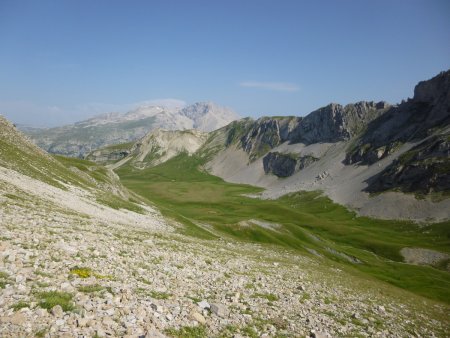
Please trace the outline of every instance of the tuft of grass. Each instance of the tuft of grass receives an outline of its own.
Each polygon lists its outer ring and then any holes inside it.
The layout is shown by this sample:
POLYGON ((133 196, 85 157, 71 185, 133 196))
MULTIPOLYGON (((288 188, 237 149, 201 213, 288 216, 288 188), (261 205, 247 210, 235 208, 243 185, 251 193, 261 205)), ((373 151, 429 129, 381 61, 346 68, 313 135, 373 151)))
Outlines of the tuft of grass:
POLYGON ((30 308, 30 304, 26 302, 22 301, 20 301, 10 306, 10 308, 14 310, 15 311, 17 311, 23 308, 30 308))
POLYGON ((2 289, 6 287, 6 285, 10 283, 9 276, 6 272, 4 272, 0 271, 0 289, 2 289))
POLYGON ((199 326, 190 327, 188 326, 182 327, 178 329, 172 328, 167 329, 164 331, 168 336, 178 338, 204 338, 208 337, 207 331, 205 326, 201 325, 199 326))
POLYGON ((241 314, 247 314, 252 315, 253 313, 253 311, 248 307, 246 308, 242 310, 241 309, 241 314))
POLYGON ((8 193, 4 194, 3 196, 8 198, 12 200, 23 202, 24 202, 27 200, 22 197, 12 194, 8 193))
POLYGON ((288 327, 288 322, 284 319, 280 317, 276 317, 271 320, 271 324, 279 330, 286 330, 288 327))
POLYGON ((81 278, 88 278, 94 275, 92 270, 90 268, 80 267, 75 267, 71 269, 70 268, 70 273, 77 276, 81 278))
POLYGON ((154 291, 150 291, 149 294, 152 298, 161 300, 168 299, 172 296, 171 295, 170 293, 154 291))
POLYGON ((280 300, 279 299, 279 297, 273 294, 269 293, 255 293, 250 297, 255 298, 259 298, 266 299, 271 302, 280 300))
POLYGON ((241 332, 245 335, 251 338, 258 338, 259 336, 257 332, 253 326, 247 325, 241 329, 241 332))
POLYGON ((365 324, 360 320, 355 318, 351 318, 351 322, 355 325, 360 326, 364 326, 365 324))
POLYGON ((144 278, 139 278, 139 282, 140 281, 145 284, 150 285, 152 285, 152 282, 144 278))
POLYGON ((101 194, 97 196, 96 201, 100 203, 110 207, 117 210, 121 209, 125 209, 138 213, 142 214, 144 213, 144 209, 138 205, 132 202, 128 201, 110 193, 104 193, 106 194, 101 194))
POLYGON ((50 283, 43 282, 37 281, 33 286, 33 287, 37 287, 35 286, 42 288, 44 288, 50 286, 50 283))
POLYGON ((246 289, 256 289, 255 285, 252 283, 248 283, 244 286, 245 288, 246 289))
POLYGON ((194 302, 197 303, 201 302, 202 299, 200 297, 192 296, 188 296, 186 297, 190 299, 194 302))
POLYGON ((51 291, 46 292, 41 292, 36 295, 39 300, 38 306, 45 309, 50 310, 56 305, 60 305, 65 312, 73 311, 75 308, 73 302, 72 303, 73 296, 72 294, 65 292, 51 291))
POLYGON ((48 330, 46 329, 42 329, 34 333, 34 336, 37 338, 44 338, 48 330))
POLYGON ((300 301, 303 302, 307 300, 311 299, 311 297, 309 293, 305 292, 300 296, 300 301))
POLYGON ((78 291, 85 293, 92 293, 102 291, 106 289, 102 286, 97 284, 94 285, 87 285, 78 287, 78 291))
POLYGON ((220 331, 218 338, 226 338, 233 337, 239 332, 239 328, 237 326, 229 324, 230 325, 228 325, 220 331))
POLYGON ((80 267, 76 266, 73 268, 69 270, 70 274, 73 275, 77 276, 84 279, 86 278, 93 277, 100 279, 106 279, 113 280, 114 278, 113 276, 109 275, 102 275, 95 272, 90 268, 84 267, 80 267))
POLYGON ((51 274, 44 272, 40 270, 36 270, 35 273, 37 275, 44 277, 50 277, 48 278, 54 277, 51 274))

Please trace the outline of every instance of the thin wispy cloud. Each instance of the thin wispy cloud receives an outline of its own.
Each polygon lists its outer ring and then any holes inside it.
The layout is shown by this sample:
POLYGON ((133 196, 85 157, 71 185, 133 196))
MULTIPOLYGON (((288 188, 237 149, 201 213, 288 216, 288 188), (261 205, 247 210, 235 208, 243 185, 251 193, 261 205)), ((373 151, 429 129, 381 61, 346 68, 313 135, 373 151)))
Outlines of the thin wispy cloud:
POLYGON ((183 107, 187 105, 185 101, 177 99, 170 98, 166 98, 164 99, 156 99, 134 103, 134 107, 145 105, 152 105, 163 106, 169 108, 183 107))
POLYGON ((242 87, 253 88, 257 88, 276 91, 293 92, 299 91, 300 87, 296 84, 287 82, 273 82, 253 81, 245 81, 238 84, 242 87))

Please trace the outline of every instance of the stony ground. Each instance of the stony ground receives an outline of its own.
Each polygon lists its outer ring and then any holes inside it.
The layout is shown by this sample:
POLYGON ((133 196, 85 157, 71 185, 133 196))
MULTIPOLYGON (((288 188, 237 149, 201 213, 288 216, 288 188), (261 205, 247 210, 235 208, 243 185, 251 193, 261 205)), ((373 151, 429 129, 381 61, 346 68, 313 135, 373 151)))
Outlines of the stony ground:
POLYGON ((59 192, 57 200, 52 187, 48 193, 24 189, 32 184, 4 178, 0 182, 0 337, 123 337, 160 337, 164 336, 195 337, 282 337, 371 336, 390 337, 419 336, 423 337, 444 336, 449 332, 449 324, 437 314, 448 314, 448 307, 415 297, 389 286, 352 275, 327 261, 274 248, 225 240, 205 241, 181 235, 175 231, 178 225, 165 220, 155 211, 149 211, 148 215, 132 215, 127 211, 119 211, 92 204, 100 213, 84 213, 76 206, 58 203, 68 192, 59 192), (104 220, 107 213, 111 214, 110 221, 104 220))

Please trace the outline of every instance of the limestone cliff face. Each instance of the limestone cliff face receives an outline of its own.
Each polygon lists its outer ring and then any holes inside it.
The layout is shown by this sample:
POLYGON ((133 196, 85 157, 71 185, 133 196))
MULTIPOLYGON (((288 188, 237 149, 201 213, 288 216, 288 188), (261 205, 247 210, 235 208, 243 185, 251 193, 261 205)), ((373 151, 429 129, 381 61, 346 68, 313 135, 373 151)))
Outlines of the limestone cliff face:
POLYGON ((446 115, 448 116, 450 105, 450 70, 448 71, 442 72, 430 80, 426 81, 422 81, 417 84, 414 91, 414 102, 422 102, 430 105, 434 107, 430 115, 432 122, 440 120, 446 115))
POLYGON ((449 125, 450 121, 450 70, 439 74, 430 80, 421 82, 415 87, 413 99, 401 103, 400 105, 392 107, 385 113, 375 119, 367 125, 367 129, 349 149, 345 162, 347 164, 372 164, 396 151, 400 145, 406 142, 417 142, 432 134, 438 129, 449 125))
MULTIPOLYGON (((386 102, 378 102, 378 103, 362 101, 357 103, 344 106, 337 104, 331 104, 315 111, 304 117, 264 117, 255 121, 251 120, 246 120, 241 126, 241 133, 240 142, 242 149, 250 155, 250 160, 255 160, 277 146, 285 142, 293 144, 298 143, 311 144, 316 143, 346 141, 350 139, 362 131, 367 125, 371 121, 386 111, 390 107, 386 102)), ((235 130, 230 132, 235 133, 235 130)))
POLYGON ((288 177, 293 175, 294 173, 307 167, 314 162, 317 161, 317 158, 310 156, 299 156, 295 154, 288 154, 277 152, 269 152, 263 159, 264 172, 267 174, 273 174, 279 177, 288 177))
POLYGON ((247 153, 251 162, 263 157, 264 171, 280 177, 287 177, 307 166, 316 159, 311 156, 303 156, 293 153, 284 154, 280 152, 270 152, 275 148, 286 142, 290 144, 301 143, 307 145, 318 143, 325 143, 347 141, 360 133, 367 125, 371 121, 385 112, 390 106, 384 102, 368 102, 362 101, 357 103, 344 106, 337 104, 331 104, 315 111, 304 117, 263 117, 257 120, 247 119, 235 122, 224 129, 227 134, 227 141, 225 146, 235 143, 247 153))
POLYGON ((265 173, 267 174, 271 173, 279 177, 288 177, 294 174, 295 172, 297 162, 296 158, 288 155, 289 154, 284 154, 276 152, 269 152, 263 159, 263 164, 265 173))
POLYGON ((266 174, 272 174, 281 178, 290 177, 319 159, 287 150, 294 148, 282 147, 281 152, 278 147, 283 144, 293 145, 298 144, 309 145, 342 142, 347 144, 344 165, 371 165, 388 156, 398 152, 410 143, 416 144, 413 148, 392 162, 383 170, 369 179, 366 192, 379 192, 393 190, 425 194, 433 192, 445 192, 450 190, 449 144, 450 130, 450 71, 445 71, 429 80, 418 83, 414 91, 414 97, 398 105, 392 106, 384 102, 359 102, 347 105, 331 104, 315 111, 304 117, 264 117, 257 120, 248 119, 239 121, 226 130, 228 143, 234 143, 248 154, 250 163, 262 158, 262 165, 266 174))
POLYGON ((366 191, 373 193, 391 190, 399 190, 405 192, 412 192, 422 194, 426 194, 434 192, 438 192, 447 197, 450 192, 450 133, 430 137, 414 147, 409 151, 403 154, 396 160, 378 175, 371 178, 368 182, 369 184, 366 191))
POLYGON ((265 154, 270 150, 284 142, 289 141, 293 130, 301 123, 302 119, 301 117, 264 117, 246 124, 246 130, 240 138, 240 144, 243 150, 249 154, 250 160, 254 160, 265 154))
POLYGON ((85 158, 88 160, 104 165, 116 162, 130 155, 133 143, 129 143, 116 146, 112 146, 96 150, 88 154, 85 158))
POLYGON ((291 143, 304 143, 309 144, 323 142, 330 142, 347 141, 363 130, 367 125, 371 121, 382 114, 389 106, 386 102, 381 102, 377 103, 362 101, 354 104, 349 104, 345 106, 338 104, 332 104, 314 111, 305 117, 292 132, 290 139, 291 143))

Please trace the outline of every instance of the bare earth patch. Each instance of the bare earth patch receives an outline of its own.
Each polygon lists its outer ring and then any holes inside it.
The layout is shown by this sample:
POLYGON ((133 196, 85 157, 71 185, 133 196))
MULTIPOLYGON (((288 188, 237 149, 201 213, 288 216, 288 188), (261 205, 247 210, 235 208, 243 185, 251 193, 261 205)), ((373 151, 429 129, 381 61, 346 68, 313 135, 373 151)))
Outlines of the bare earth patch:
POLYGON ((406 263, 420 265, 431 265, 433 266, 438 264, 442 261, 450 258, 450 255, 440 252, 434 250, 419 248, 403 248, 400 252, 404 259, 406 263))

